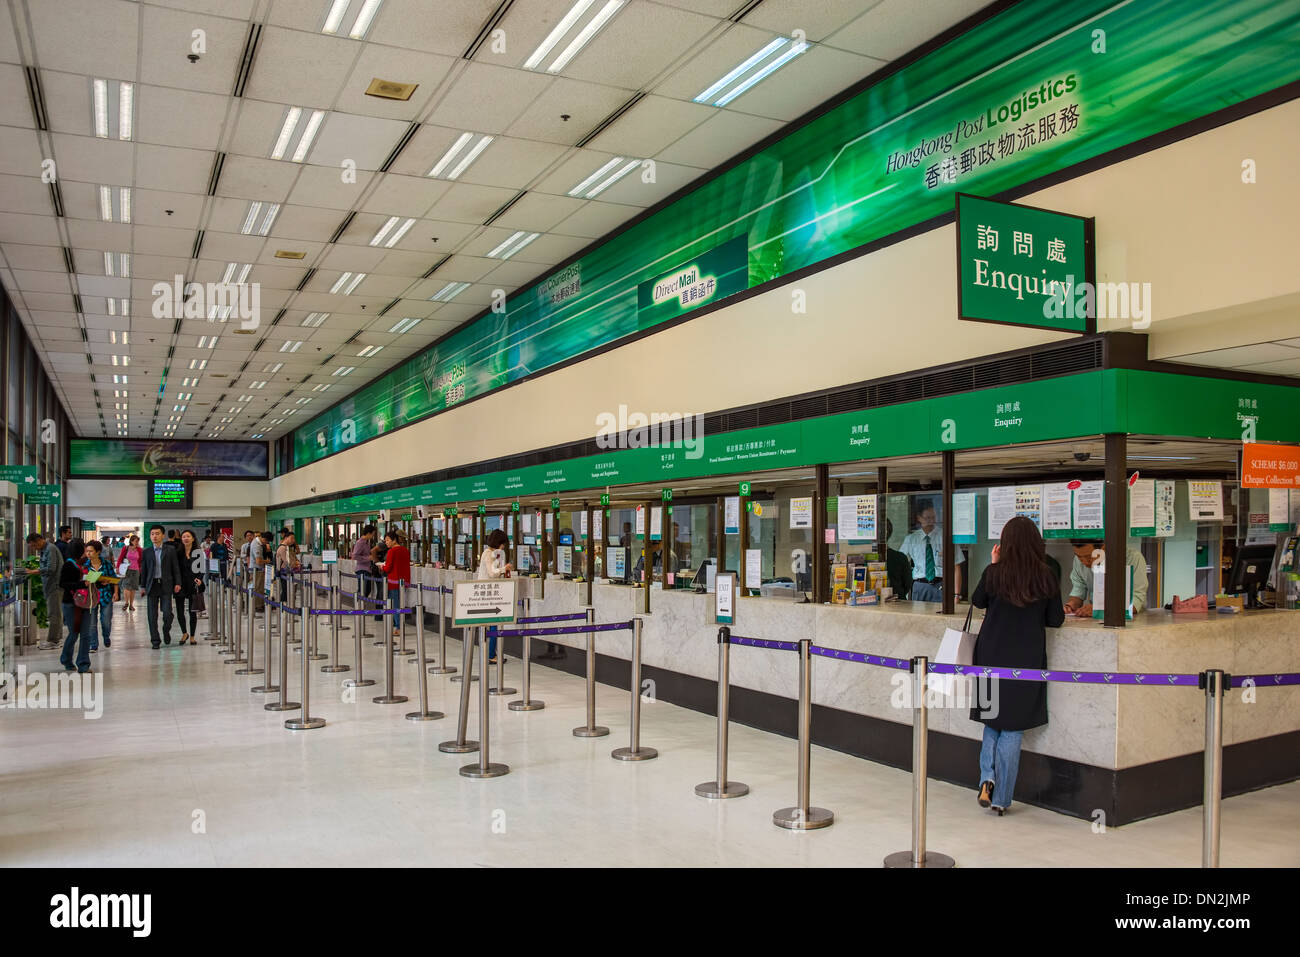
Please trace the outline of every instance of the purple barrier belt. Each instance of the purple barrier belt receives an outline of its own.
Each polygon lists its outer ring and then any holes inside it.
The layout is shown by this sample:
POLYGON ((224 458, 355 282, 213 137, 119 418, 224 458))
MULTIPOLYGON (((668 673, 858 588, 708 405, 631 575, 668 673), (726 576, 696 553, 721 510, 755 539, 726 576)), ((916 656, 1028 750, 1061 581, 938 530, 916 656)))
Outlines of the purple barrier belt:
POLYGON ((414 608, 406 608, 404 609, 388 609, 381 611, 346 609, 333 610, 327 609, 308 609, 309 615, 370 615, 375 614, 385 615, 413 614, 414 608))
POLYGON ((377 599, 359 595, 354 596, 361 601, 373 604, 383 605, 384 603, 383 599, 377 599))
POLYGON ((433 592, 437 592, 440 590, 439 586, 431 586, 420 584, 418 586, 420 590, 433 592))
POLYGON ((1199 674, 1189 674, 1118 673, 980 666, 971 665, 931 664, 928 670, 932 673, 940 674, 973 675, 977 677, 995 677, 1016 680, 1047 682, 1179 686, 1198 687, 1200 682, 1199 674))
POLYGON ((830 648, 813 645, 810 649, 811 654, 842 660, 847 660, 865 664, 874 665, 897 669, 907 670, 911 664, 908 660, 890 657, 830 648))
POLYGON ((624 622, 559 627, 553 628, 509 628, 505 629, 491 628, 498 636, 540 636, 574 634, 583 634, 595 632, 605 632, 631 629, 633 624, 631 620, 624 622))
POLYGON ((289 614, 301 616, 301 611, 273 600, 268 597, 264 599, 267 605, 274 608, 283 610, 289 614))
POLYGON ((525 624, 568 621, 585 619, 586 615, 585 613, 578 613, 560 614, 548 616, 542 616, 522 617, 516 620, 518 624, 525 624))
POLYGON ((728 640, 733 644, 776 650, 799 651, 799 646, 797 642, 788 642, 749 638, 733 635, 728 640))
POLYGON ((1300 673, 1231 676, 1231 687, 1242 687, 1248 680, 1254 686, 1271 686, 1300 685, 1300 673))
POLYGON ((330 586, 320 585, 313 582, 311 583, 316 590, 319 591, 329 592, 331 590, 330 586))

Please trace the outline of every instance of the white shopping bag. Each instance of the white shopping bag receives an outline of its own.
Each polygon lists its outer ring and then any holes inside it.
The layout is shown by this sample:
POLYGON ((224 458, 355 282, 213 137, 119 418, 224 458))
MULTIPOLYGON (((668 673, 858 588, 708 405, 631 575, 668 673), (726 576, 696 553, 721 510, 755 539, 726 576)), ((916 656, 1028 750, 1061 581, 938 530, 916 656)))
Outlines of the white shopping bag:
MULTIPOLYGON (((960 630, 947 628, 934 659, 935 663, 962 665, 972 665, 976 641, 976 635, 970 632, 973 605, 968 611, 964 627, 960 630)), ((931 675, 929 686, 935 693, 949 698, 956 692, 958 675, 931 675)))

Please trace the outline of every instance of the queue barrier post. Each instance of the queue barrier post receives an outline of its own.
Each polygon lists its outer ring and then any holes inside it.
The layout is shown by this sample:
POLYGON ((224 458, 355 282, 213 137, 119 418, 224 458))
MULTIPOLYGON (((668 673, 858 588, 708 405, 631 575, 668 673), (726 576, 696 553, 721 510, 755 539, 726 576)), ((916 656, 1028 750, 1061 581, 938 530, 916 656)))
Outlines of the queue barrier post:
POLYGON ((239 661, 240 647, 244 617, 244 602, 246 597, 244 589, 241 587, 236 595, 233 611, 233 627, 230 643, 224 652, 231 656, 223 660, 223 664, 231 664, 239 661))
MULTIPOLYGON (((308 646, 310 660, 327 660, 328 656, 320 652, 319 645, 319 616, 312 614, 309 624, 304 622, 304 634, 308 639, 308 646)), ((314 580, 309 577, 304 580, 302 587, 305 591, 307 607, 311 610, 315 610, 317 601, 316 594, 317 590, 314 580)))
MULTIPOLYGON (((414 595, 414 599, 411 603, 415 615, 422 619, 425 613, 424 594, 428 587, 419 582, 413 582, 409 586, 414 595)), ((434 657, 424 657, 423 653, 417 650, 416 654, 408 658, 408 663, 420 665, 428 665, 437 663, 434 657)))
POLYGON ((630 690, 631 702, 630 742, 628 747, 616 749, 610 753, 612 758, 623 761, 639 761, 657 758, 658 754, 657 749, 640 746, 642 632, 644 620, 636 616, 633 620, 632 635, 631 670, 630 690))
MULTIPOLYGON (((490 717, 489 706, 489 693, 485 667, 480 666, 484 676, 479 689, 479 762, 463 766, 458 770, 461 776, 477 779, 483 779, 501 776, 509 773, 510 769, 507 764, 491 762, 489 756, 490 717)), ((481 660, 486 663, 488 651, 488 629, 481 625, 478 629, 481 660)))
MULTIPOLYGON (((373 703, 386 704, 391 704, 404 702, 408 700, 407 696, 394 694, 394 674, 393 657, 395 652, 391 625, 384 625, 385 647, 385 694, 372 698, 373 703)), ((388 595, 387 585, 385 580, 385 599, 388 595)), ((386 599, 385 606, 390 603, 386 599)))
MULTIPOLYGON (((331 658, 332 664, 320 667, 323 673, 338 673, 351 671, 351 667, 339 661, 339 647, 340 615, 331 613, 330 617, 331 635, 331 658)), ((330 611, 336 613, 341 610, 341 603, 339 597, 339 590, 334 583, 335 572, 332 566, 327 572, 328 594, 328 606, 330 611)))
POLYGON ((207 642, 219 642, 222 631, 222 606, 224 599, 224 591, 220 577, 212 579, 211 595, 212 603, 212 610, 209 616, 209 631, 206 637, 207 642))
POLYGON ((354 631, 355 678, 345 679, 341 684, 346 688, 351 688, 371 686, 375 684, 374 679, 365 678, 363 671, 363 649, 366 636, 366 622, 368 610, 362 600, 361 587, 363 579, 361 572, 356 572, 357 580, 352 604, 353 610, 359 610, 364 613, 356 616, 357 624, 354 631))
POLYGON ((288 635, 288 620, 293 616, 287 614, 284 606, 280 605, 278 609, 280 641, 279 662, 279 700, 264 705, 264 710, 273 711, 283 711, 301 708, 301 703, 287 701, 288 635))
POLYGON ((1220 864, 1220 835, 1222 788, 1223 710, 1225 689, 1230 685, 1230 676, 1221 670, 1214 669, 1201 673, 1200 684, 1206 695, 1205 748, 1203 768, 1203 831, 1202 868, 1218 868, 1220 864))
MULTIPOLYGON (((522 698, 508 703, 507 708, 512 711, 520 712, 540 710, 545 707, 544 701, 531 699, 531 655, 530 636, 525 629, 522 639, 522 651, 523 687, 522 698)), ((531 617, 531 598, 523 598, 525 620, 531 617)))
POLYGON ((289 719, 284 722, 284 728, 294 731, 317 729, 325 726, 326 722, 324 718, 310 716, 310 679, 311 673, 308 617, 312 609, 308 602, 310 591, 299 607, 303 625, 303 648, 301 674, 301 715, 296 719, 289 719))
MULTIPOLYGON (((467 669, 461 674, 453 675, 450 680, 453 682, 462 682, 467 680, 471 682, 475 682, 480 680, 479 674, 471 674, 471 669, 467 669)), ((462 627, 462 642, 468 642, 472 645, 475 644, 475 640, 467 628, 462 627)), ((479 662, 479 672, 486 672, 487 665, 485 658, 479 662)), ((471 665, 473 660, 473 656, 471 656, 471 665)), ((454 608, 454 597, 453 599, 453 610, 454 608)), ((454 595, 454 592, 447 593, 454 595)))
POLYGON ((834 822, 834 814, 826 809, 810 805, 811 715, 811 639, 800 639, 799 644, 798 765, 798 805, 780 809, 773 814, 773 823, 780 827, 795 830, 817 829, 829 826, 834 822))
MULTIPOLYGON (((428 701, 428 690, 427 673, 423 667, 418 669, 418 682, 420 710, 405 714, 405 719, 412 721, 424 721, 441 719, 445 716, 442 712, 430 711, 428 701)), ((419 660, 423 661, 425 653, 425 630, 422 606, 417 605, 415 629, 416 633, 416 653, 419 660)))
MULTIPOLYGON (((400 647, 395 650, 395 654, 403 656, 411 656, 416 653, 412 650, 407 648, 407 616, 404 614, 397 617, 400 621, 400 647)), ((400 608, 411 607, 407 603, 409 583, 403 580, 398 582, 398 599, 400 608)))
MULTIPOLYGON (((386 574, 371 579, 382 583, 382 599, 381 610, 388 607, 391 603, 389 597, 389 588, 386 574)), ((374 644, 378 646, 385 646, 392 654, 392 648, 388 638, 391 633, 391 623, 384 635, 378 636, 374 644)), ((377 616, 379 623, 384 624, 385 617, 381 614, 377 616)), ((380 593, 381 587, 377 586, 373 590, 380 593)))
POLYGON ((955 862, 951 856, 927 850, 926 840, 928 780, 928 701, 929 659, 925 655, 911 658, 913 713, 913 738, 912 761, 913 792, 912 813, 912 847, 908 850, 891 853, 884 858, 885 868, 952 868, 955 862))
POLYGON ((718 632, 718 685, 716 771, 715 780, 697 785, 694 790, 697 795, 709 799, 731 799, 749 794, 749 786, 743 783, 729 780, 727 774, 729 731, 729 663, 730 629, 723 625, 718 632))
POLYGON ((446 596, 442 582, 443 575, 435 576, 437 580, 436 591, 438 598, 438 619, 440 650, 437 663, 427 670, 427 674, 438 675, 455 674, 456 667, 447 665, 446 648, 447 631, 446 624, 446 596))
MULTIPOLYGON (((586 635, 586 711, 587 721, 585 726, 574 728, 572 734, 578 737, 597 737, 609 735, 609 728, 595 725, 596 696, 595 691, 595 655, 594 632, 589 631, 586 635)), ((587 608, 586 613, 586 625, 594 625, 595 608, 587 608)))
MULTIPOLYGON (((237 675, 260 675, 264 673, 264 669, 255 667, 256 633, 255 605, 250 595, 247 618, 247 639, 244 651, 245 661, 245 667, 237 669, 233 673, 237 675)), ((269 609, 264 603, 264 618, 269 618, 269 609)))
MULTIPOLYGON (((495 686, 488 691, 491 696, 503 696, 517 693, 517 689, 504 687, 504 663, 505 659, 504 648, 504 640, 498 637, 497 645, 495 686)), ((523 640, 527 642, 527 635, 523 640)))
MULTIPOLYGON (((272 661, 271 649, 272 645, 272 610, 269 604, 264 603, 263 630, 263 639, 265 670, 265 676, 263 684, 250 688, 250 693, 257 694, 273 693, 280 690, 278 685, 273 684, 272 661)), ((283 672, 280 679, 283 683, 283 672)))
MULTIPOLYGON (((461 687, 457 732, 456 739, 438 744, 438 750, 447 753, 468 753, 479 749, 479 742, 466 739, 470 691, 470 681, 463 681, 461 687)), ((462 662, 463 674, 469 675, 473 666, 474 643, 469 627, 462 629, 462 662)))

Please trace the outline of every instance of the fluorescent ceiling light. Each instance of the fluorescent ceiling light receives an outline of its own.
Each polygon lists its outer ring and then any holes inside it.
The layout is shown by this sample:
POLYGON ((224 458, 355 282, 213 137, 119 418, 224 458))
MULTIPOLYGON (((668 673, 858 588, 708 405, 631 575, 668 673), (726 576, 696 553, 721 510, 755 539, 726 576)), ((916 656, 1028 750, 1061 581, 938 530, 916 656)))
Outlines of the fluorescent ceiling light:
POLYGON ((206 368, 208 359, 191 359, 188 367, 192 370, 197 369, 201 370, 206 368))
POLYGON ((240 402, 247 402, 252 400, 254 396, 248 395, 241 395, 238 400, 240 402))
POLYGON ((183 392, 178 394, 176 399, 180 402, 186 402, 192 398, 192 393, 188 392, 183 392))
POLYGON ((621 157, 615 157, 591 174, 568 192, 569 196, 578 196, 583 193, 609 171, 613 169, 626 159, 621 157))
POLYGON ((373 19, 377 12, 382 0, 365 0, 348 36, 353 39, 363 39, 373 19))
POLYGON ((240 264, 232 262, 228 264, 222 279, 222 284, 241 284, 245 282, 252 268, 252 264, 240 264), (238 277, 235 276, 238 269, 238 277))
POLYGON ((296 353, 302 345, 303 341, 286 340, 281 346, 279 350, 282 353, 287 352, 296 353))
POLYGON ((313 401, 313 397, 308 396, 304 396, 297 399, 295 404, 302 405, 309 403, 313 401))
POLYGON ((333 376, 345 376, 350 374, 354 371, 355 367, 347 366, 341 366, 332 373, 333 376))
POLYGON ((326 391, 332 387, 332 383, 321 383, 314 387, 313 391, 318 392, 322 392, 326 391))
POLYGON ((111 136, 109 103, 115 87, 117 92, 118 106, 115 118, 117 122, 117 139, 124 141, 131 141, 133 133, 133 83, 93 78, 92 83, 93 129, 95 137, 105 139, 111 136))
POLYGON ((348 8, 350 0, 333 0, 327 15, 321 32, 327 34, 336 34, 342 19, 348 8))
POLYGON ((714 102, 714 106, 723 107, 788 62, 805 51, 807 47, 807 42, 798 42, 780 56, 749 77, 722 97, 714 102))
POLYGON ((375 355, 382 350, 383 346, 365 345, 357 354, 358 357, 369 357, 375 355))
POLYGON ((451 171, 448 175, 449 179, 454 180, 480 155, 493 140, 493 136, 484 135, 479 141, 460 161, 451 171))
POLYGON ((131 194, 130 187, 118 187, 115 197, 113 187, 101 185, 99 189, 99 210, 101 218, 104 222, 115 222, 114 200, 117 199, 116 222, 131 223, 131 194))
POLYGON ((93 91, 94 135, 99 138, 105 138, 109 137, 108 122, 107 91, 107 80, 95 78, 92 85, 93 91))
POLYGON ((262 236, 267 236, 280 208, 280 204, 258 201, 252 201, 250 205, 240 230, 241 234, 248 235, 256 234, 262 236), (260 217, 261 223, 257 223, 260 217))
POLYGON ((450 282, 430 298, 431 301, 437 301, 446 302, 453 299, 470 286, 470 282, 450 282))
POLYGON ((633 169, 640 165, 640 160, 636 159, 632 159, 617 171, 611 175, 590 191, 586 193, 586 198, 591 199, 625 176, 633 169))
POLYGON ((302 136, 292 157, 292 162, 302 163, 311 146, 325 115, 324 111, 317 110, 312 112, 302 136))
POLYGON ((548 73, 556 74, 562 70, 572 58, 586 46, 594 36, 624 4, 625 0, 607 0, 606 4, 555 60, 547 69, 548 73))
MULTIPOLYGON (((288 107, 282 127, 271 152, 271 158, 279 160, 284 158, 302 117, 303 107, 288 107)), ((291 158, 292 162, 302 162, 310 148, 325 114, 322 110, 313 110, 304 126, 291 158)))
POLYGON ((808 45, 806 41, 792 42, 790 38, 780 37, 771 41, 694 98, 695 102, 705 103, 711 101, 713 106, 723 107, 786 63, 806 50, 808 45))
POLYGON ((120 222, 125 223, 131 223, 131 191, 130 187, 119 187, 120 222))
POLYGON ((173 407, 173 412, 179 412, 183 413, 186 410, 187 406, 178 404, 173 407))
POLYGON ((696 96, 693 101, 702 103, 707 102, 738 78, 760 62, 786 45, 790 39, 783 37, 779 37, 771 41, 761 49, 696 96))
POLYGON ((524 69, 534 70, 560 40, 596 0, 576 0, 573 6, 524 63, 524 69))
POLYGON ((302 111, 300 107, 290 107, 287 112, 280 131, 271 153, 271 159, 282 159, 287 148, 288 144, 300 117, 302 111))
MULTIPOLYGON (((474 138, 475 134, 470 132, 466 132, 461 134, 453 144, 434 166, 427 175, 433 177, 439 177, 457 157, 465 146, 474 138)), ((479 140, 459 161, 447 174, 446 178, 454 180, 473 162, 495 138, 489 135, 481 135, 479 140)))
POLYGON ((401 221, 401 217, 391 216, 369 242, 369 246, 377 246, 382 243, 386 248, 390 248, 396 244, 414 224, 415 218, 408 218, 389 236, 389 232, 401 221))
POLYGON ((344 272, 332 286, 330 290, 331 294, 338 294, 349 295, 366 276, 366 273, 360 273, 344 272))
POLYGON ((185 387, 197 386, 199 381, 199 377, 185 377, 182 381, 182 386, 185 387))
POLYGON ((486 255, 490 258, 508 259, 541 235, 537 232, 529 233, 518 231, 486 255))
POLYGON ((301 325, 307 327, 318 327, 329 317, 330 313, 325 313, 313 312, 304 318, 301 325))
POLYGON ((133 84, 125 82, 119 82, 119 131, 118 136, 119 140, 128 141, 132 139, 133 127, 133 84))
POLYGON ((279 371, 283 366, 283 362, 276 362, 272 363, 268 362, 264 367, 263 371, 269 373, 273 374, 279 371))
POLYGON ((399 334, 407 332, 415 326, 422 320, 415 318, 408 317, 400 320, 391 327, 389 332, 399 334))
POLYGON ((255 381, 249 383, 249 388, 257 390, 263 389, 267 383, 265 380, 261 380, 255 381))

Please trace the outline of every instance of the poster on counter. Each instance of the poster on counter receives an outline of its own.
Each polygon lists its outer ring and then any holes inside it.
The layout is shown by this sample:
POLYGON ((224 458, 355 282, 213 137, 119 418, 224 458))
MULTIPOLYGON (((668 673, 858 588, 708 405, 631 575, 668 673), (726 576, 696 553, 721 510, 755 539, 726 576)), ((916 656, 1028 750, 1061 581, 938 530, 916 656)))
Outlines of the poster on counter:
POLYGON ((1030 518, 1041 531, 1042 525, 1042 509, 1043 485, 1016 486, 1015 515, 1030 518))
POLYGON ((844 542, 863 541, 876 541, 876 515, 877 511, 875 495, 861 495, 857 496, 837 496, 837 525, 839 539, 844 542))
POLYGON ((557 565, 559 573, 563 575, 572 575, 572 546, 566 545, 561 545, 556 548, 557 565))
POLYGON ((663 520, 663 507, 655 507, 651 510, 650 525, 650 540, 655 541, 662 540, 663 520))
POLYGON ((1176 483, 1172 480, 1156 480, 1156 537, 1172 537, 1175 533, 1175 507, 1176 483))
POLYGON ((635 535, 641 537, 645 535, 645 507, 638 505, 635 510, 635 535))
POLYGON ((724 498, 724 534, 739 534, 740 518, 740 499, 738 495, 724 498))
POLYGON ((1012 486, 1004 487, 991 487, 988 492, 987 536, 991 541, 1000 539, 1001 530, 1010 519, 1015 516, 1016 496, 1016 488, 1012 486))
POLYGON ((714 608, 716 625, 730 625, 735 623, 735 608, 736 576, 730 572, 715 577, 715 598, 714 608))
POLYGON ((809 497, 791 498, 789 509, 789 529, 811 529, 813 525, 813 512, 812 505, 813 499, 809 497))
POLYGON ((1268 492, 1268 524, 1271 532, 1289 532, 1289 494, 1290 490, 1270 488, 1268 492))
POLYGON ((1104 496, 1104 481, 1084 481, 1074 490, 1073 513, 1073 529, 1077 532, 1095 532, 1104 530, 1103 500, 1104 496))
POLYGON ((455 547, 455 564, 463 568, 466 564, 466 545, 462 542, 458 542, 455 547))
POLYGON ((1156 533, 1156 483, 1154 479, 1145 479, 1139 478, 1131 485, 1129 493, 1129 535, 1137 537, 1153 537, 1156 533))
POLYGON ((977 540, 977 522, 976 513, 977 493, 973 492, 954 493, 952 500, 953 513, 952 518, 953 541, 958 544, 975 544, 977 540))
POLYGON ((1223 521, 1222 496, 1222 486, 1219 480, 1187 480, 1189 503, 1189 518, 1193 521, 1223 521))
POLYGON ((1068 483, 1050 483, 1043 486, 1042 517, 1042 530, 1045 538, 1054 538, 1069 537, 1072 530, 1072 518, 1073 495, 1068 483))
POLYGON ((762 578, 761 569, 762 550, 757 548, 745 550, 745 587, 755 589, 760 587, 762 578))
POLYGON ((627 555, 628 549, 625 547, 612 547, 608 549, 610 561, 610 577, 615 580, 620 581, 625 580, 627 573, 627 555))

